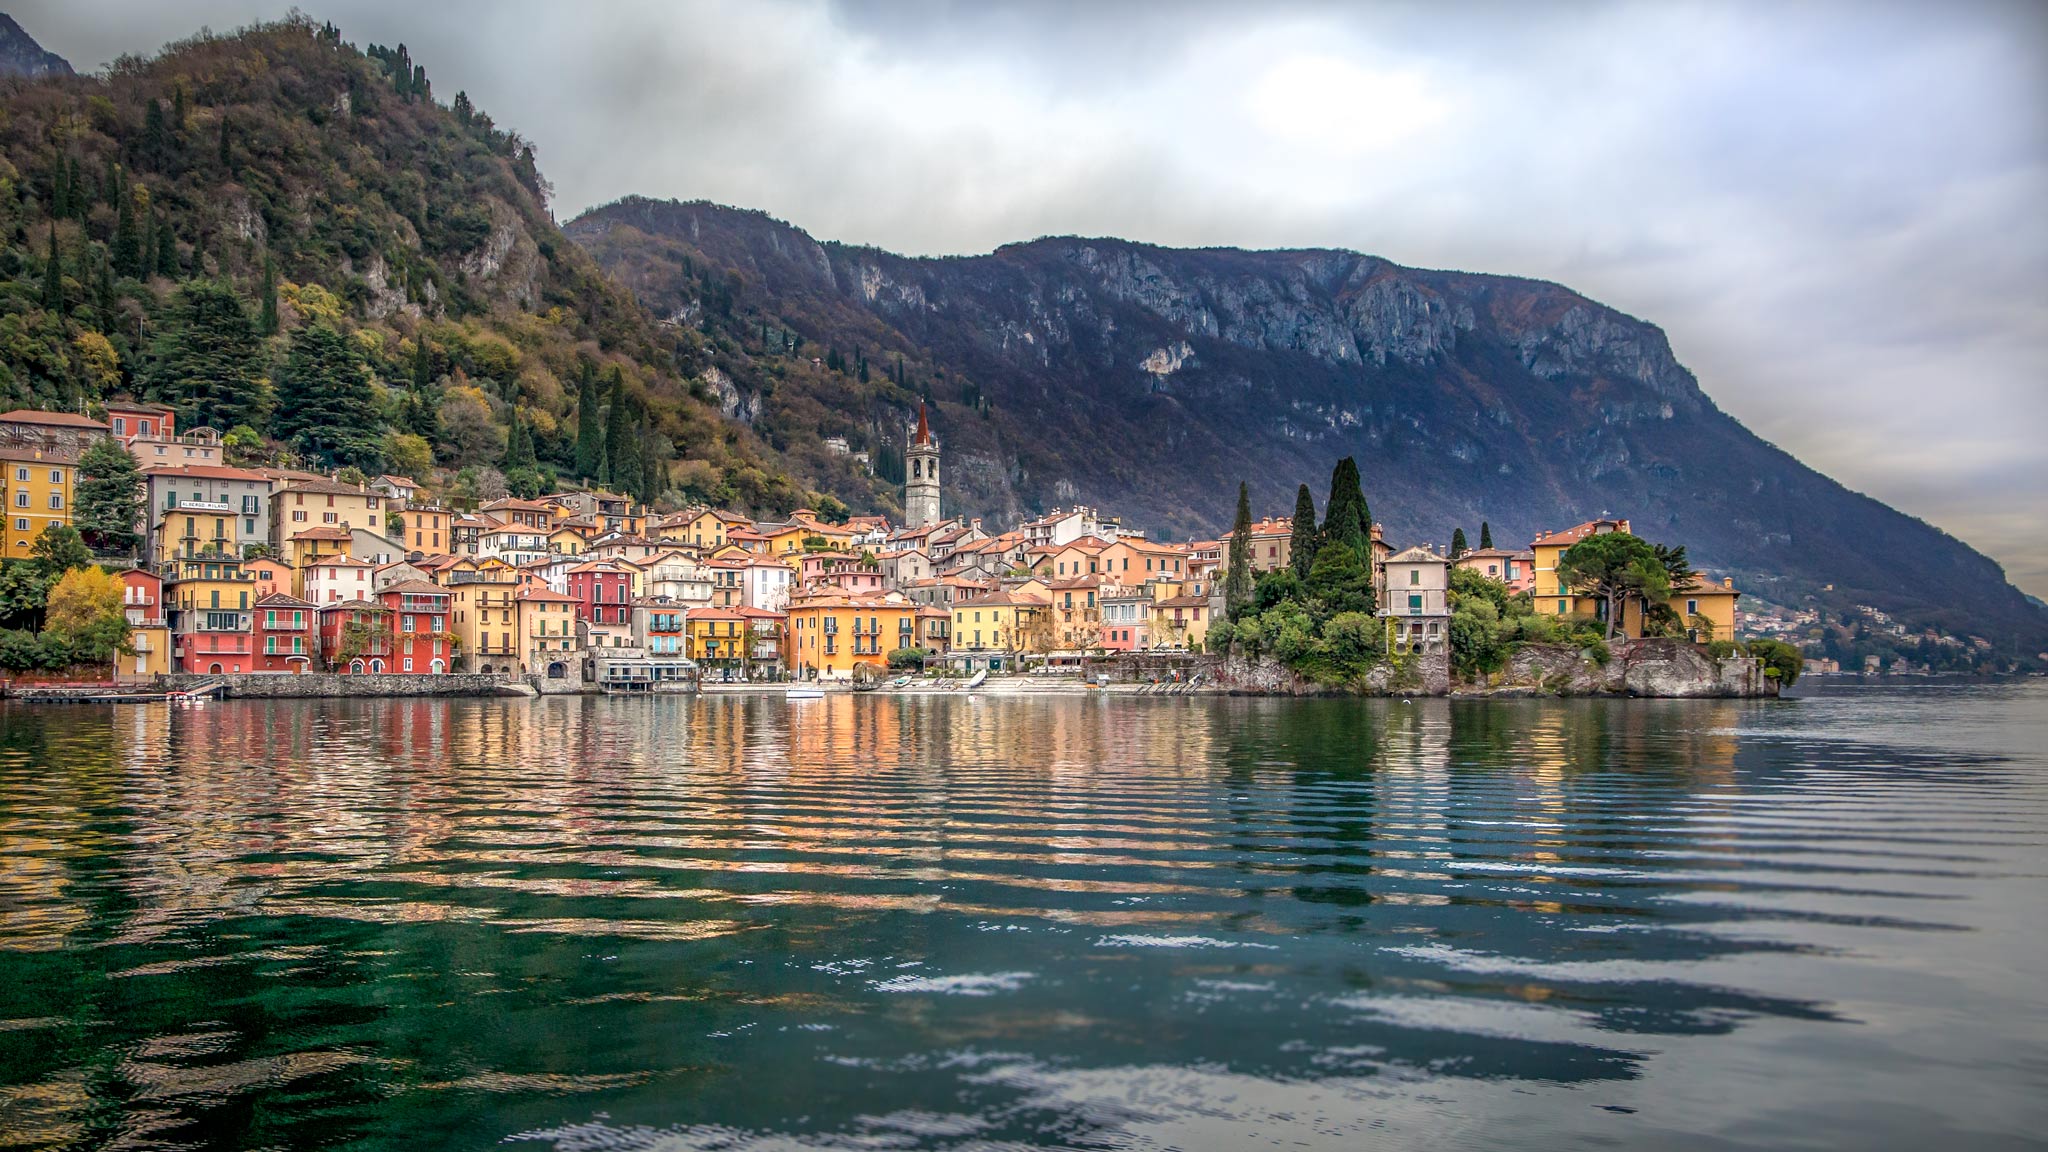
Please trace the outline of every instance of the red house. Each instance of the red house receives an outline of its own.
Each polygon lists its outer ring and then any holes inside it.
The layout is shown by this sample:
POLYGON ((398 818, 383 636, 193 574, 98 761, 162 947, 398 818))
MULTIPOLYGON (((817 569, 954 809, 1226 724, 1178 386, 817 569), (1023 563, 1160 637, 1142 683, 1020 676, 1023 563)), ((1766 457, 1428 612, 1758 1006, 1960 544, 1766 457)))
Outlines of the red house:
POLYGON ((607 562, 590 562, 572 567, 566 574, 567 593, 578 600, 577 614, 580 621, 602 624, 631 625, 631 575, 623 568, 607 562))
POLYGON ((452 663, 452 644, 448 629, 450 593, 446 588, 419 580, 406 580, 389 585, 378 592, 377 596, 387 611, 391 629, 392 663, 388 670, 402 674, 437 674, 449 671, 452 663))
POLYGON ((387 610, 383 605, 362 600, 352 600, 318 606, 321 658, 330 671, 346 674, 382 673, 390 669, 391 642, 387 610))
POLYGON ((310 670, 319 652, 319 623, 316 605, 281 592, 260 597, 255 603, 253 629, 254 641, 253 670, 260 672, 302 673, 310 670))

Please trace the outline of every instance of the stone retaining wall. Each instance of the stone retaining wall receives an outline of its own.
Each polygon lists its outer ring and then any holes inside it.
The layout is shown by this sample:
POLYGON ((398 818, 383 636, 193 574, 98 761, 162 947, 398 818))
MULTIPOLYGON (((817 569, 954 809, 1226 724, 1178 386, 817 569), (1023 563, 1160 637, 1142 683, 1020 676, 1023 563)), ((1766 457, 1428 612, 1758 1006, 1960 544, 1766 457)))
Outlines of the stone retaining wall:
POLYGON ((1578 648, 1566 645, 1528 645, 1514 652, 1501 673, 1465 690, 1472 694, 1597 696, 1606 695, 1670 698, 1707 697, 1770 697, 1778 695, 1778 683, 1764 676, 1759 661, 1739 654, 1716 660, 1705 648, 1683 640, 1648 639, 1614 643, 1608 663, 1600 665, 1578 648))
POLYGON ((227 696, 239 698, 279 698, 525 695, 510 684, 523 683, 520 678, 509 674, 455 673, 432 675, 378 674, 348 675, 328 673, 203 675, 179 673, 158 677, 158 687, 175 692, 225 681, 227 696))

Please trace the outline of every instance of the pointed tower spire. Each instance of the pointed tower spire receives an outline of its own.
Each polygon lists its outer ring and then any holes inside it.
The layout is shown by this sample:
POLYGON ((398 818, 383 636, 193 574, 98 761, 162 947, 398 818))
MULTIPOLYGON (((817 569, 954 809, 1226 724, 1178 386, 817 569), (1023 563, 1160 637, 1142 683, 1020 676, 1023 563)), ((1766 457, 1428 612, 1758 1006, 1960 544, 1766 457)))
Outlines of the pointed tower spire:
POLYGON ((914 445, 922 446, 931 443, 931 436, 928 421, 926 405, 921 401, 919 409, 918 420, 913 440, 914 445))

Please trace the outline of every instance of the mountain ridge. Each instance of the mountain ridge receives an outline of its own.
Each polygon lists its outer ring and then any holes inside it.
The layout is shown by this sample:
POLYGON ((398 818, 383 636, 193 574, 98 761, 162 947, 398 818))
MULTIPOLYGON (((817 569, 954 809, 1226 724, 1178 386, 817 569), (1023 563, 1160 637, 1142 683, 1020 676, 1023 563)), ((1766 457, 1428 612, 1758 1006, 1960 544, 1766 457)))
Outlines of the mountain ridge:
MULTIPOLYGON (((1170 535, 1211 534, 1226 526, 1236 479, 1249 478, 1259 507, 1285 512, 1297 481, 1315 482, 1336 456, 1357 454, 1376 513, 1398 538, 1439 542, 1486 519, 1510 543, 1604 513, 1632 517, 1645 536, 1690 544, 1698 561, 1773 603, 1870 604, 1956 636, 2048 641, 2048 620, 2004 579, 1998 564, 1945 533, 1821 475, 1721 410, 1675 355, 1663 330, 1552 281, 1476 272, 1409 268, 1377 256, 1335 249, 1180 249, 1112 238, 1040 237, 970 256, 904 257, 873 246, 824 241, 758 210, 631 197, 585 212, 563 228, 658 316, 688 324, 695 301, 673 280, 676 267, 717 268, 733 278, 741 312, 874 363, 905 357, 906 393, 931 398, 955 461, 948 506, 1002 520, 1077 500, 1119 510, 1170 535)), ((816 429, 877 451, 893 444, 908 408, 822 392, 795 399, 827 415, 816 429)), ((746 396, 773 426, 782 394, 746 396)))

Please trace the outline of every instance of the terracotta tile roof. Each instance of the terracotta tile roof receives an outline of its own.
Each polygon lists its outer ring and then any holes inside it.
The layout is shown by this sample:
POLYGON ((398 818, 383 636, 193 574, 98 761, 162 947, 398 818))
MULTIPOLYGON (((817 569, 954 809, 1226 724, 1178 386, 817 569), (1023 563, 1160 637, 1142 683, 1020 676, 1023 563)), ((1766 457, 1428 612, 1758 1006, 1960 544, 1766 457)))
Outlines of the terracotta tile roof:
POLYGON ((317 607, 313 603, 288 594, 279 592, 270 594, 257 599, 254 606, 259 608, 268 606, 275 607, 312 608, 317 607))
POLYGON ((146 477, 153 477, 235 480, 239 481, 273 483, 273 478, 261 471, 217 465, 148 466, 142 469, 146 477))
POLYGON ((352 530, 333 526, 317 526, 300 531, 291 535, 289 539, 294 541, 305 540, 311 541, 326 540, 353 540, 352 530))
POLYGON ((450 590, 446 587, 419 580, 405 580, 396 582, 378 590, 380 594, 387 593, 445 596, 450 594, 450 590))
POLYGON ((543 586, 524 586, 515 593, 515 600, 533 602, 581 603, 578 598, 564 593, 558 593, 543 586))
POLYGON ((67 412, 50 412, 26 409, 17 409, 0 415, 0 423, 20 424, 104 431, 108 431, 108 425, 85 416, 67 412))
POLYGON ((306 480, 295 480, 279 491, 283 493, 298 493, 381 498, 381 494, 374 491, 320 477, 306 480))

